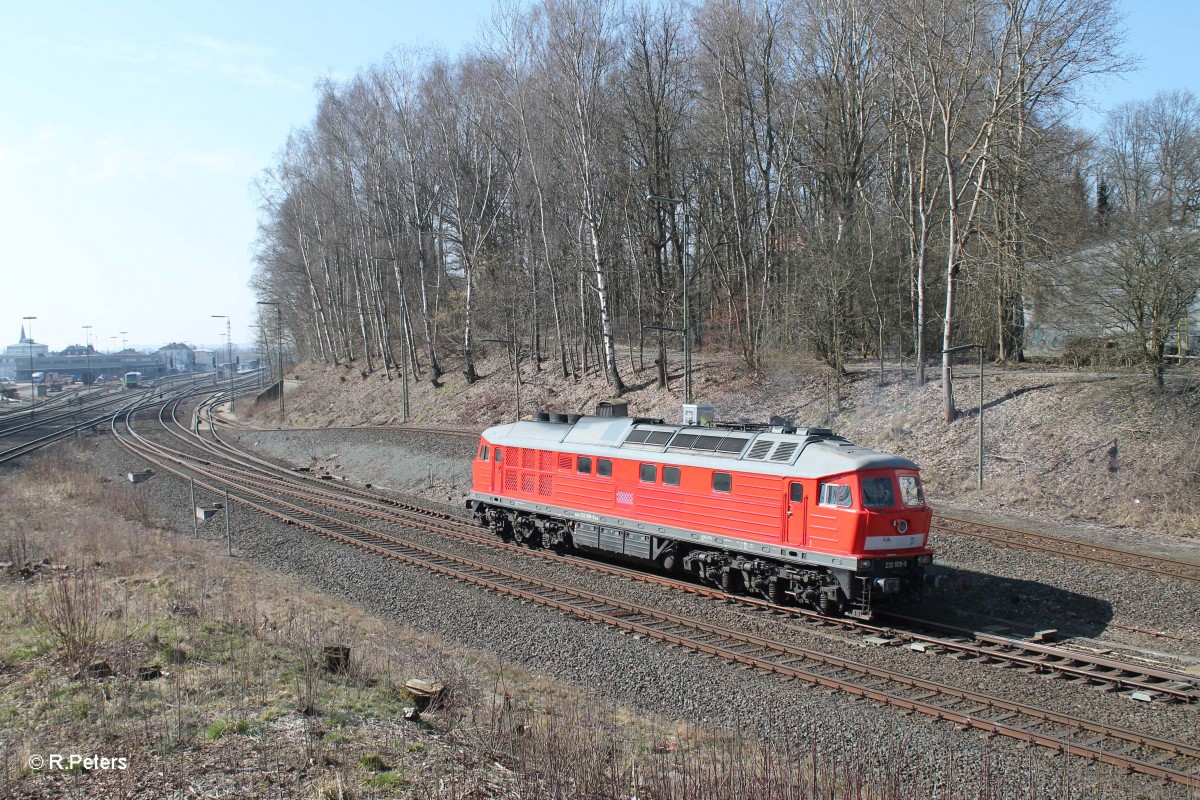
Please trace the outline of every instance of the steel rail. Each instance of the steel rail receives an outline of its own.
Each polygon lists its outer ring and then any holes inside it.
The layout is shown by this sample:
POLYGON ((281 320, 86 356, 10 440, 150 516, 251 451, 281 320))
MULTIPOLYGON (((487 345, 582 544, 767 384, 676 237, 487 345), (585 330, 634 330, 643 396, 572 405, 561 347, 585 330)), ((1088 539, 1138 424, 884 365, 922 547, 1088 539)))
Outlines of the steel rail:
POLYGON ((1200 563, 1162 557, 1110 547, 1069 537, 1005 527, 937 514, 930 529, 939 532, 974 537, 1005 547, 1025 549, 1107 566, 1134 570, 1159 577, 1200 583, 1200 563))

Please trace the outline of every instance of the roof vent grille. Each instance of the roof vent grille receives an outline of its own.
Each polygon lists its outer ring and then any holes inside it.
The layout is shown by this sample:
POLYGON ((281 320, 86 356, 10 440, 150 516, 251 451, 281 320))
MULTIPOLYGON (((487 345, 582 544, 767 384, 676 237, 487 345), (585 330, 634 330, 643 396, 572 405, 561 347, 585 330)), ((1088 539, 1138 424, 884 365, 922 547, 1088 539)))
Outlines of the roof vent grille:
POLYGON ((698 434, 680 432, 675 435, 670 444, 671 448, 686 448, 691 449, 694 445, 699 436, 698 434))
POLYGON ((798 447, 798 442, 780 442, 778 447, 772 455, 770 460, 773 462, 789 462, 798 447))
POLYGON ((756 460, 765 460, 768 453, 775 444, 773 440, 766 440, 758 439, 750 449, 745 458, 756 460))

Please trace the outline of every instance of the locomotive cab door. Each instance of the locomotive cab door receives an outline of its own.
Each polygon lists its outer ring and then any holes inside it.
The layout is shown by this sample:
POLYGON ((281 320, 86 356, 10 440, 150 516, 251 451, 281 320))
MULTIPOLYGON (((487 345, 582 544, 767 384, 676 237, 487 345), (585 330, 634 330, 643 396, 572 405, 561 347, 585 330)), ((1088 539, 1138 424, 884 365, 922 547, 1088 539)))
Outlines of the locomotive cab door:
POLYGON ((786 519, 786 540, 788 544, 801 547, 806 545, 805 528, 806 517, 803 485, 799 480, 789 482, 788 487, 786 519))
POLYGON ((473 464, 473 481, 475 490, 486 493, 491 493, 494 484, 493 475, 493 463, 491 459, 491 446, 482 443, 473 464))

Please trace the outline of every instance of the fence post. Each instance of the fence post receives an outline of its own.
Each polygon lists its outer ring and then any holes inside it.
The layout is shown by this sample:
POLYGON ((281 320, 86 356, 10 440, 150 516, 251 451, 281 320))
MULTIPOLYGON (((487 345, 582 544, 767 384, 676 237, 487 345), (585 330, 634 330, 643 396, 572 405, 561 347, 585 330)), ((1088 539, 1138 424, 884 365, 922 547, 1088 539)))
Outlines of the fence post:
POLYGON ((198 538, 198 519, 196 513, 195 488, 194 483, 194 477, 189 477, 191 496, 191 513, 194 530, 194 538, 198 538))

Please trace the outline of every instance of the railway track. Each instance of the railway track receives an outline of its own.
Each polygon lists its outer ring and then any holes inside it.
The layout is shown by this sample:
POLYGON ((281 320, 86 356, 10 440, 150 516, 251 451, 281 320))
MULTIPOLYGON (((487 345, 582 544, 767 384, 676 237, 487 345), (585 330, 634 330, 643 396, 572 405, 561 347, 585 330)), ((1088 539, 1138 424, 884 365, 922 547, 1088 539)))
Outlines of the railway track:
POLYGON ((103 388, 88 395, 60 396, 36 409, 35 413, 25 410, 19 418, 9 419, 7 425, 0 425, 0 440, 18 441, 0 450, 0 464, 18 459, 52 443, 84 431, 107 427, 111 419, 127 406, 134 406, 158 392, 187 379, 177 378, 161 382, 160 387, 131 391, 103 388))
MULTIPOLYGON (((250 468, 213 466, 229 479, 246 481, 262 492, 278 492, 299 501, 314 501, 355 518, 367 518, 426 531, 492 550, 503 550, 646 583, 651 583, 776 614, 785 614, 810 624, 839 627, 875 644, 910 646, 983 663, 1006 663, 1030 672, 1089 683, 1108 691, 1139 692, 1142 699, 1160 699, 1189 703, 1200 701, 1200 678, 1189 674, 1066 647, 1053 646, 1016 637, 976 631, 892 615, 886 627, 848 618, 832 618, 794 607, 776 605, 765 600, 728 594, 721 589, 583 558, 505 543, 481 531, 472 520, 420 505, 403 502, 351 486, 287 470, 231 446, 221 440, 210 420, 208 426, 214 438, 202 444, 214 456, 246 465, 250 468)), ((175 419, 173 435, 186 442, 190 436, 175 419)))
POLYGON ((1200 583, 1200 564, 1109 547, 1073 538, 987 524, 965 519, 935 514, 932 526, 934 531, 983 539, 999 546, 1025 549, 1107 566, 1132 570, 1171 579, 1200 583))
POLYGON ((16 414, 0 419, 0 437, 6 437, 70 421, 74 417, 80 414, 92 413, 100 409, 110 407, 124 400, 128 400, 128 395, 116 395, 110 391, 101 390, 100 392, 86 396, 78 393, 64 394, 47 403, 38 406, 33 413, 27 408, 16 414))
MULTIPOLYGON (((125 427, 115 421, 112 429, 124 446, 167 471, 195 477, 209 491, 230 490, 232 499, 269 516, 329 538, 504 594, 737 663, 951 721, 956 724, 1052 748, 1200 789, 1200 749, 1131 731, 937 683, 677 615, 580 590, 364 527, 355 520, 369 518, 407 527, 418 527, 461 539, 472 538, 490 548, 507 547, 581 566, 578 560, 508 545, 464 531, 468 525, 453 515, 400 503, 347 486, 330 487, 326 482, 295 474, 255 457, 246 458, 221 441, 210 421, 213 441, 198 442, 199 416, 185 426, 173 422, 176 405, 166 404, 159 416, 174 436, 193 439, 187 445, 207 448, 203 457, 151 442, 134 430, 134 414, 127 415, 125 427)), ((1151 676, 1134 677, 1121 665, 1103 669, 1075 662, 1073 678, 1144 691, 1151 676)), ((587 568, 600 568, 635 579, 665 582, 680 589, 678 582, 589 561, 587 568)), ((1030 670, 1050 669, 1063 660, 1046 648, 1023 665, 1030 670)), ((1001 642, 988 642, 978 657, 1003 658, 1001 642)), ((687 590, 731 600, 725 593, 688 584, 687 590)), ((1194 701, 1196 686, 1182 687, 1176 699, 1194 701)), ((762 601, 738 600, 777 614, 783 610, 762 601)), ((1152 684, 1160 692, 1173 675, 1152 684)), ((975 642, 961 644, 967 651, 981 646, 975 642)), ((937 640, 935 647, 947 647, 947 640, 937 640)))
POLYGON ((81 389, 73 388, 51 397, 45 398, 35 405, 30 405, 23 402, 18 407, 6 406, 0 410, 0 430, 23 424, 41 413, 51 414, 59 411, 78 401, 81 396, 81 389))
POLYGON ((77 412, 60 415, 50 419, 26 424, 19 427, 4 431, 0 438, 18 434, 36 434, 31 438, 0 450, 0 464, 12 461, 29 454, 41 448, 80 432, 106 425, 109 421, 121 409, 107 410, 95 413, 100 409, 121 403, 128 405, 135 404, 138 400, 125 396, 106 400, 92 405, 77 412), (42 432, 46 426, 54 427, 49 433, 42 432))

